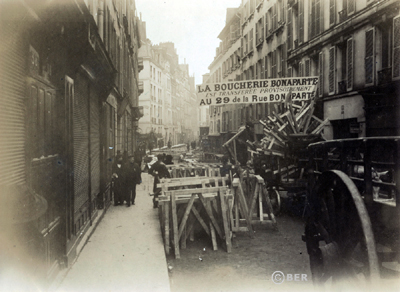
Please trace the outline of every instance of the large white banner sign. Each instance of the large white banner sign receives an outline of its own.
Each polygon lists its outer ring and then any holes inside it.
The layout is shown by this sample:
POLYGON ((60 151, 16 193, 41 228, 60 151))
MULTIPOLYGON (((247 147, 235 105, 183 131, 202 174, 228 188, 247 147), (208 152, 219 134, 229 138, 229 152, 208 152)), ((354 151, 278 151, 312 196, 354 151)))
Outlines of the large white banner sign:
POLYGON ((291 78, 284 78, 238 81, 197 85, 197 94, 200 106, 231 104, 254 103, 261 103, 278 102, 284 100, 289 92, 291 92, 291 96, 293 101, 309 100, 314 94, 318 81, 318 77, 295 77, 291 78))

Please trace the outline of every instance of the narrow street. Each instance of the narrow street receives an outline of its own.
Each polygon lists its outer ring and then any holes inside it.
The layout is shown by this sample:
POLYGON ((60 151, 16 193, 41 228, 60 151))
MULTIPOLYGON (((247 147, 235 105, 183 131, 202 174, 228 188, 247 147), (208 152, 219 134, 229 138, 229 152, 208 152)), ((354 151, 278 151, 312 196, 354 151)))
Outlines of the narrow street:
POLYGON ((305 245, 301 240, 303 225, 301 219, 287 215, 278 216, 278 231, 268 225, 256 226, 253 239, 245 231, 234 235, 232 253, 228 254, 222 247, 213 252, 210 238, 201 233, 196 233, 194 242, 188 241, 186 249, 181 249, 181 259, 176 260, 173 255, 165 256, 159 223, 157 210, 152 208, 152 200, 148 194, 152 187, 152 177, 143 172, 143 183, 137 187, 136 205, 130 207, 122 206, 111 206, 81 251, 77 259, 68 271, 63 274, 53 286, 53 292, 88 291, 171 291, 175 292, 186 291, 266 291, 286 289, 295 285, 296 290, 308 289, 312 287, 308 258, 305 245), (280 271, 287 275, 304 275, 302 281, 287 281, 278 286, 270 278, 275 271, 280 271))

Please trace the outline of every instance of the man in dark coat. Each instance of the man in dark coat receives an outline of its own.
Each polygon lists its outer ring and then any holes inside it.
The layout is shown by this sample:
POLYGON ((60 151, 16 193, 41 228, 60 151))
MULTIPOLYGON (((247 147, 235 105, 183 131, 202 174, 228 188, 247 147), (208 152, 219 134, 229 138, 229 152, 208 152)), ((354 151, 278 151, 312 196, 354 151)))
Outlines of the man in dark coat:
POLYGON ((158 207, 158 196, 161 192, 161 188, 157 188, 157 185, 160 181, 160 179, 165 178, 169 178, 171 177, 167 167, 166 166, 162 161, 164 155, 160 154, 156 156, 158 160, 153 164, 149 170, 149 174, 153 175, 154 177, 153 192, 153 207, 156 208, 158 207))
POLYGON ((141 170, 139 166, 136 162, 134 156, 130 156, 128 162, 125 166, 126 176, 126 196, 127 206, 129 207, 132 201, 133 206, 134 204, 135 206, 136 190, 136 185, 141 183, 141 170))
POLYGON ((116 206, 122 204, 123 204, 124 197, 123 199, 124 192, 125 186, 125 176, 123 164, 122 160, 122 156, 120 156, 117 161, 113 164, 113 183, 114 201, 114 205, 116 206))

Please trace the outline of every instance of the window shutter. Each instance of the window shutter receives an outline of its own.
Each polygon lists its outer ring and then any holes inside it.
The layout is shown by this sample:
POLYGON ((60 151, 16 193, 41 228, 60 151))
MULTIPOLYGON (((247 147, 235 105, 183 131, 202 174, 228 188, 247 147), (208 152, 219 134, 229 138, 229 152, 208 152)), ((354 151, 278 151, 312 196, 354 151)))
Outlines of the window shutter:
POLYGON ((365 40, 366 41, 365 46, 365 81, 366 85, 369 84, 373 84, 374 82, 374 29, 369 29, 371 30, 366 31, 365 40))
POLYGON ((282 76, 280 77, 284 77, 286 76, 286 72, 287 56, 287 45, 285 42, 282 46, 282 61, 281 66, 282 76))
POLYGON ((353 65, 354 61, 353 50, 353 39, 351 38, 347 40, 347 66, 346 70, 347 74, 347 89, 351 90, 353 87, 353 65))
POLYGON ((241 41, 241 58, 245 57, 244 56, 244 40, 242 36, 241 41))
POLYGON ((268 36, 269 34, 268 19, 268 13, 269 12, 265 13, 265 36, 268 36))
POLYGON ((264 36, 264 16, 262 16, 261 19, 261 33, 260 38, 263 39, 261 40, 261 43, 262 41, 264 38, 265 34, 264 36))
POLYGON ((329 3, 330 7, 329 5, 329 24, 331 25, 335 24, 336 18, 336 12, 335 1, 337 0, 330 0, 329 3))
POLYGON ((400 16, 398 16, 393 19, 393 65, 392 74, 394 79, 399 79, 400 77, 400 16))
POLYGON ((253 27, 250 31, 250 38, 249 42, 250 40, 249 51, 253 51, 253 41, 254 43, 253 38, 253 27))
POLYGON ((310 65, 310 59, 306 59, 305 62, 305 77, 309 77, 310 75, 310 68, 311 70, 310 65))
POLYGON ((261 79, 265 79, 265 67, 264 60, 262 57, 259 61, 260 65, 260 72, 261 70, 260 77, 261 79))
POLYGON ((269 57, 265 56, 264 61, 264 78, 267 79, 268 77, 268 58, 269 57))
POLYGON ((356 6, 355 0, 347 0, 347 15, 350 15, 354 13, 355 11, 355 4, 356 6))
POLYGON ((236 36, 236 29, 235 25, 231 25, 230 28, 230 37, 229 41, 233 42, 235 40, 236 36))
POLYGON ((304 62, 299 62, 299 77, 304 77, 304 62))
POLYGON ((287 46, 288 50, 290 50, 292 49, 292 45, 293 41, 292 36, 293 31, 292 26, 292 10, 291 6, 288 10, 288 20, 287 41, 287 46))
POLYGON ((329 50, 329 93, 332 94, 335 92, 335 47, 331 47, 329 50))
POLYGON ((274 31, 277 27, 277 6, 275 3, 273 6, 273 22, 272 20, 273 29, 274 31))
POLYGON ((299 31, 299 43, 302 43, 304 40, 304 3, 303 1, 305 0, 299 0, 298 5, 298 13, 299 31))
POLYGON ((277 76, 276 59, 277 52, 275 49, 272 53, 272 78, 276 78, 277 77, 276 74, 277 76))
POLYGON ((287 72, 287 77, 290 77, 288 78, 292 77, 292 67, 288 67, 287 72))
POLYGON ((323 81, 324 83, 323 74, 324 65, 323 62, 323 53, 321 52, 319 53, 318 66, 319 67, 318 70, 319 78, 318 87, 319 97, 322 97, 323 95, 323 81))

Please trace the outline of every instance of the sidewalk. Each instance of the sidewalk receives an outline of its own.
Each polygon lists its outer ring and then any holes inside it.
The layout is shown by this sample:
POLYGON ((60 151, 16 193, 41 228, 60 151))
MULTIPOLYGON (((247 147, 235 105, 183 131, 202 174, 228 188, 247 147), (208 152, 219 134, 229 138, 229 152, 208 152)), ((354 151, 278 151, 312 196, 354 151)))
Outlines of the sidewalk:
POLYGON ((152 198, 148 195, 152 188, 153 177, 146 173, 142 173, 143 184, 137 186, 136 204, 128 208, 126 205, 120 206, 111 206, 82 250, 76 261, 72 266, 61 283, 55 291, 59 292, 94 291, 98 292, 105 291, 170 291, 168 271, 159 222, 157 209, 153 209, 152 198))

